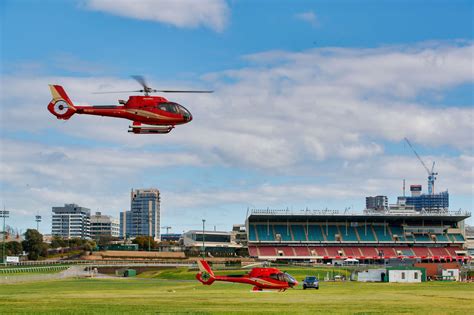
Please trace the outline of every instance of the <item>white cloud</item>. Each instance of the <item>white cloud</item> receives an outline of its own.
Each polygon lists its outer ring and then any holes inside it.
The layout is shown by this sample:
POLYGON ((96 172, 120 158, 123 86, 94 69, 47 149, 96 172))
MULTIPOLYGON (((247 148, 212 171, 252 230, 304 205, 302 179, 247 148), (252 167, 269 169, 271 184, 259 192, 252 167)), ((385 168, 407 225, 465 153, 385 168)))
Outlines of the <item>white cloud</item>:
MULTIPOLYGON (((210 188, 208 183, 198 186, 189 184, 189 178, 183 180, 182 187, 162 185, 164 209, 169 213, 188 213, 187 208, 198 205, 215 209, 225 204, 286 205, 293 200, 306 200, 309 207, 322 200, 360 198, 368 194, 401 192, 401 179, 406 178, 408 183, 423 183, 426 187, 426 174, 408 147, 404 157, 393 154, 405 146, 403 138, 408 137, 417 148, 420 144, 437 152, 439 147, 448 148, 449 156, 438 154, 423 157, 428 164, 435 160, 440 175, 435 190, 449 188, 451 193, 472 198, 473 190, 472 156, 474 127, 472 106, 443 106, 441 102, 451 88, 474 82, 471 73, 473 47, 471 43, 432 43, 407 46, 367 49, 326 48, 299 52, 268 52, 245 57, 252 62, 248 67, 204 75, 205 87, 217 90, 213 95, 173 95, 168 98, 183 104, 193 113, 194 120, 190 124, 176 127, 170 134, 162 136, 141 136, 126 133, 129 121, 81 115, 76 115, 66 123, 57 120, 45 109, 50 99, 47 83, 61 83, 75 103, 115 104, 116 95, 91 95, 96 90, 133 90, 134 81, 108 77, 80 77, 4 76, 3 92, 0 96, 2 130, 14 135, 18 131, 53 138, 64 145, 32 143, 22 140, 8 140, 5 132, 1 142, 2 182, 18 184, 6 196, 21 196, 21 185, 27 185, 33 199, 22 207, 31 211, 58 201, 52 198, 57 194, 86 201, 86 206, 103 209, 120 209, 128 204, 127 195, 116 190, 116 185, 126 179, 127 190, 133 185, 141 186, 143 172, 185 166, 201 169, 210 166, 231 169, 231 177, 237 173, 248 174, 249 183, 239 186, 210 188), (438 106, 429 106, 430 99, 418 100, 427 91, 435 91, 441 98, 436 100, 438 106), (113 200, 103 201, 103 195, 113 196, 113 200), (76 188, 78 196, 67 195, 76 188), (84 140, 92 142, 91 146, 84 145, 84 140)), ((165 86, 150 79, 150 86, 165 86)))
POLYGON ((85 7, 91 10, 101 11, 120 16, 143 20, 153 21, 172 25, 182 28, 195 28, 203 26, 219 32, 223 31, 228 22, 229 14, 229 9, 225 0, 201 0, 197 1, 193 0, 136 0, 132 1, 126 0, 85 0, 85 7))
POLYGON ((309 11, 300 13, 294 15, 295 18, 306 22, 312 25, 312 26, 316 26, 320 23, 319 22, 316 15, 313 11, 309 11))

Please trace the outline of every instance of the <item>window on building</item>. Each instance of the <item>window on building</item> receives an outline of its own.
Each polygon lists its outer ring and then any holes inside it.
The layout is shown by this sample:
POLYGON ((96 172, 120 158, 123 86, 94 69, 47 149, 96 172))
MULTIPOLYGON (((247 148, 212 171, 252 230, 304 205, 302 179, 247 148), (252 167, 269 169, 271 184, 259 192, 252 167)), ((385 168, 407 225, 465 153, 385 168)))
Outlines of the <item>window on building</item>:
POLYGON ((401 275, 401 279, 404 280, 405 278, 405 272, 402 272, 401 275))
POLYGON ((417 280, 418 278, 418 272, 415 272, 414 275, 414 279, 417 280))

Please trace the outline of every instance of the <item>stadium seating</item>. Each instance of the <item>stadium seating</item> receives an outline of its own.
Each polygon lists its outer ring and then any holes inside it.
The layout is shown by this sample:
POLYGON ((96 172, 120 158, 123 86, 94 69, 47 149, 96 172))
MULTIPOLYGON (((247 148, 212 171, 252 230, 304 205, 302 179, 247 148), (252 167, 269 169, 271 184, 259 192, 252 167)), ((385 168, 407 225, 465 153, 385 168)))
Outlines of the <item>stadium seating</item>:
POLYGON ((310 256, 312 252, 315 254, 311 256, 327 256, 327 253, 323 247, 308 247, 310 254, 310 256))
POLYGON ((291 229, 293 233, 294 239, 296 241, 307 241, 306 232, 305 234, 304 226, 302 225, 291 225, 291 229))
POLYGON ((376 234, 377 238, 379 242, 392 242, 393 240, 391 235, 390 234, 388 229, 386 229, 385 230, 383 226, 373 226, 373 228, 376 234), (385 233, 384 234, 384 229, 385 231, 385 233))
POLYGON ((362 253, 362 256, 367 257, 371 257, 378 256, 378 254, 377 250, 373 247, 361 247, 359 248, 362 253))
POLYGON ((429 249, 433 256, 449 256, 450 254, 451 253, 447 252, 445 248, 431 247, 429 249))
POLYGON ((403 228, 399 226, 391 226, 390 228, 392 235, 392 236, 397 235, 399 241, 406 241, 406 239, 404 235, 403 228))
POLYGON ((339 226, 339 230, 340 230, 342 236, 342 240, 346 242, 358 242, 358 239, 354 229, 354 227, 348 226, 347 229, 347 236, 346 233, 346 226, 339 226))
POLYGON ((277 256, 281 256, 280 254, 282 251, 283 255, 284 256, 295 256, 294 252, 292 247, 278 247, 276 248, 277 254, 277 256))
POLYGON ((255 226, 251 224, 250 226, 249 224, 249 241, 257 241, 255 229, 255 226))
POLYGON ((309 225, 308 228, 308 240, 311 241, 324 241, 323 235, 322 234, 321 227, 318 225, 309 225))
POLYGON ((378 257, 379 252, 383 252, 383 256, 387 256, 392 257, 398 256, 398 255, 395 249, 391 247, 378 247, 376 248, 377 254, 378 257))
POLYGON ((429 252, 428 247, 413 247, 412 250, 415 254, 415 256, 420 257, 428 257, 432 256, 430 250, 429 252))
POLYGON ((322 227, 323 232, 326 234, 327 241, 336 241, 335 235, 340 233, 337 228, 337 226, 329 225, 327 229, 327 234, 326 232, 326 228, 327 227, 323 226, 322 227))
POLYGON ((376 240, 372 231, 371 226, 358 226, 357 229, 358 234, 361 242, 375 242, 376 240))
POLYGON ((449 240, 446 234, 436 234, 436 238, 437 242, 449 242, 449 240))
POLYGON ((311 255, 307 247, 303 247, 299 246, 301 247, 294 247, 294 250, 296 254, 296 256, 311 256, 311 255))
POLYGON ((261 246, 263 247, 259 247, 259 251, 261 256, 277 256, 276 248, 275 247, 265 246, 261 246))
POLYGON ((339 252, 340 248, 334 247, 325 247, 327 253, 329 257, 333 257, 340 256, 339 252))
POLYGON ((249 255, 253 257, 255 257, 259 256, 258 253, 257 247, 251 246, 249 246, 249 255))
POLYGON ((456 242, 464 242, 464 238, 463 235, 459 234, 451 234, 450 236, 453 241, 456 242))
MULTIPOLYGON (((274 228, 275 234, 280 234, 282 242, 283 241, 292 241, 292 239, 288 226, 284 225, 274 225, 274 228)), ((271 227, 270 230, 271 232, 271 227)))
POLYGON ((399 256, 399 252, 401 252, 401 255, 406 256, 416 256, 412 249, 408 247, 393 247, 393 248, 395 251, 397 256, 399 256))
POLYGON ((271 225, 268 231, 267 225, 263 225, 257 224, 256 227, 257 232, 259 241, 275 241, 273 233, 273 229, 271 225))
POLYGON ((460 248, 452 247, 447 247, 445 248, 446 250, 449 254, 449 256, 454 257, 458 255, 454 252, 461 249, 460 248))
POLYGON ((432 242, 432 240, 430 236, 431 235, 425 234, 416 234, 415 237, 416 242, 432 242))
POLYGON ((358 247, 343 247, 342 249, 345 255, 345 256, 350 257, 360 257, 361 255, 361 254, 358 247))

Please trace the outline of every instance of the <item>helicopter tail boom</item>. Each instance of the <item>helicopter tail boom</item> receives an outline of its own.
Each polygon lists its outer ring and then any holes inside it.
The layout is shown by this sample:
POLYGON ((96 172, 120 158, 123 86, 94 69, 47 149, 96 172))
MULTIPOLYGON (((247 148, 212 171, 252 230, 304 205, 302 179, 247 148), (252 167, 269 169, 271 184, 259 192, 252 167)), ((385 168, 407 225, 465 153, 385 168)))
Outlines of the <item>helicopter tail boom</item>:
POLYGON ((48 105, 48 110, 59 119, 67 120, 76 112, 76 108, 66 93, 63 87, 59 85, 49 85, 52 96, 52 100, 48 105))

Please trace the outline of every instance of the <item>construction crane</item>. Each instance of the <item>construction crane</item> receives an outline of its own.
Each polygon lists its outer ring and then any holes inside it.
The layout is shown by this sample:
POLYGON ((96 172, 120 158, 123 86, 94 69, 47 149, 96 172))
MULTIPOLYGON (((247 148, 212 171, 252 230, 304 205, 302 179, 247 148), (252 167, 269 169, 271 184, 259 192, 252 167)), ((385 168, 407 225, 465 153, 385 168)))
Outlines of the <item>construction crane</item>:
POLYGON ((173 227, 169 226, 162 226, 161 229, 166 229, 166 234, 169 234, 169 230, 173 227))
POLYGON ((431 170, 428 168, 416 151, 408 139, 408 138, 404 137, 405 140, 411 148, 416 156, 423 166, 427 172, 428 174, 428 191, 429 195, 433 195, 434 193, 434 185, 436 178, 437 173, 434 172, 435 161, 433 161, 432 165, 431 170))

